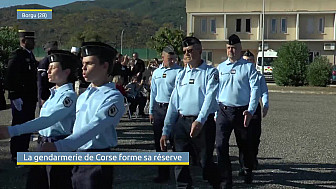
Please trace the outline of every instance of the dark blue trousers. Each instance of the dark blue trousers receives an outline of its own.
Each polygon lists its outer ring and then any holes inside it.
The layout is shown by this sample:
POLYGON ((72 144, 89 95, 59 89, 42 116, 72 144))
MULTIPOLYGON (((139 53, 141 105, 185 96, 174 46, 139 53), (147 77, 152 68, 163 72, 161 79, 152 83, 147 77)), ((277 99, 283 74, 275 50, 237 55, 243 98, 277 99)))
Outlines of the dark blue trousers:
MULTIPOLYGON (((72 170, 73 166, 69 165, 63 166, 65 165, 53 165, 51 166, 37 165, 35 166, 31 166, 28 174, 26 186, 26 189, 34 189, 38 188, 45 189, 72 189, 72 183, 71 179, 72 175, 72 170)), ((38 143, 39 143, 40 148, 46 141, 50 140, 50 142, 54 142, 58 140, 58 139, 62 139, 66 137, 67 136, 47 137, 41 137, 40 135, 38 143)))
MULTIPOLYGON (((214 145, 211 140, 207 141, 211 135, 212 126, 214 129, 215 127, 213 115, 212 113, 208 118, 204 125, 199 135, 193 138, 190 138, 191 124, 197 119, 194 116, 188 117, 179 116, 176 124, 174 127, 174 142, 175 148, 177 152, 188 152, 195 155, 200 161, 201 166, 203 169, 203 174, 207 174, 208 180, 210 184, 215 185, 216 183, 218 174, 216 173, 217 168, 213 162, 213 153, 214 145)), ((175 177, 177 185, 177 188, 192 188, 192 179, 190 173, 189 166, 175 166, 175 177)))
MULTIPOLYGON (((73 189, 109 189, 113 188, 113 166, 107 165, 75 165, 74 167, 73 165, 72 176, 72 185, 73 189)), ((109 152, 112 150, 108 149, 92 149, 88 150, 85 151, 89 152, 109 152)))
MULTIPOLYGON (((162 131, 164 124, 164 120, 167 112, 168 104, 158 103, 157 103, 155 107, 155 111, 153 113, 154 120, 153 125, 154 136, 155 148, 156 152, 162 152, 160 146, 160 140, 162 135, 162 131)), ((170 173, 169 166, 158 166, 158 176, 164 178, 168 178, 170 177, 170 173)), ((172 140, 170 140, 171 145, 173 145, 172 142, 172 140)))
MULTIPOLYGON (((262 121, 261 107, 259 103, 258 106, 254 115, 253 116, 252 120, 250 122, 248 129, 248 135, 252 138, 253 150, 254 150, 253 153, 255 157, 255 161, 257 160, 257 156, 258 154, 260 141, 261 133, 261 119, 262 121)), ((239 149, 239 162, 242 168, 244 167, 244 157, 243 153, 241 149, 239 149)), ((255 167, 257 165, 254 165, 254 169, 255 167)))
POLYGON ((242 152, 244 156, 244 165, 247 169, 252 170, 253 168, 254 157, 253 154, 253 145, 249 142, 252 140, 248 134, 248 128, 244 128, 244 120, 243 111, 247 110, 247 106, 239 107, 228 107, 221 104, 220 103, 220 107, 216 121, 216 147, 218 158, 218 166, 220 174, 220 179, 222 183, 232 184, 232 170, 230 158, 229 153, 229 141, 231 134, 232 130, 234 130, 235 136, 238 147, 242 152))
POLYGON ((72 177, 72 185, 74 189, 110 189, 114 186, 112 186, 113 182, 113 166, 105 165, 87 165, 77 166, 75 165, 72 171, 73 176, 72 177))
MULTIPOLYGON (((23 99, 23 103, 21 111, 16 110, 16 109, 12 103, 11 102, 12 114, 12 126, 19 124, 21 124, 34 119, 35 117, 36 101, 32 100, 31 101, 23 99)), ((15 160, 17 156, 17 152, 28 152, 29 147, 30 135, 32 134, 23 134, 23 135, 12 137, 10 141, 10 151, 12 156, 12 160, 15 160)))

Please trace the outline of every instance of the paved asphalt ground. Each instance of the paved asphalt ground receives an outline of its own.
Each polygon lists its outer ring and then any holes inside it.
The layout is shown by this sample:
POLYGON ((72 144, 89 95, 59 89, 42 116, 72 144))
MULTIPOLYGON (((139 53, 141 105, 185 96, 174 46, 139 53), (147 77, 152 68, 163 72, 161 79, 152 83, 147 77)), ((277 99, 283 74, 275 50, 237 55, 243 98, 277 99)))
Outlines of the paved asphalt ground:
MULTIPOLYGON (((233 134, 231 138, 231 142, 230 153, 233 165, 233 170, 234 188, 336 188, 336 95, 270 93, 270 108, 268 116, 262 121, 262 138, 259 155, 259 170, 255 170, 255 176, 254 183, 250 185, 244 184, 242 178, 238 177, 238 151, 233 134)), ((116 151, 153 151, 154 147, 153 140, 153 133, 147 119, 143 118, 132 120, 124 118, 118 127, 118 133, 119 145, 116 151)), ((135 188, 174 188, 174 179, 165 184, 155 184, 151 182, 152 178, 156 175, 157 171, 155 166, 116 166, 114 182, 116 189, 135 188)), ((4 148, 8 145, 8 140, 1 141, 2 150, 0 152, 0 178, 16 173, 15 171, 1 170, 2 164, 7 164, 9 161, 8 149, 4 148)), ((192 170, 195 188, 211 188, 206 182, 202 181, 201 171, 199 167, 193 165, 192 170)), ((0 125, 9 125, 11 117, 9 110, 0 111, 0 125)), ((9 184, 0 179, 0 188, 13 188, 13 183, 9 184)), ((23 177, 19 178, 24 179, 26 173, 21 171, 23 177)), ((23 186, 18 186, 14 188, 24 188, 23 186)), ((173 172, 171 176, 173 179, 173 172)))

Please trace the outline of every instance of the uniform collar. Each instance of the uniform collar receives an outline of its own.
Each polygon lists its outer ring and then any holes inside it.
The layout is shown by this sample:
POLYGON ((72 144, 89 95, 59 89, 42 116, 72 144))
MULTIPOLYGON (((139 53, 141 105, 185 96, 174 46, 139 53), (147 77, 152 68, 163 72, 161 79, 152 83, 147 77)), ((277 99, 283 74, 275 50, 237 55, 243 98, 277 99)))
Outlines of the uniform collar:
POLYGON ((104 92, 111 90, 111 88, 114 89, 116 89, 115 83, 111 82, 107 83, 99 87, 92 87, 92 84, 90 84, 88 88, 86 89, 88 90, 92 90, 90 89, 97 90, 104 92))
POLYGON ((207 65, 205 61, 203 59, 201 65, 196 68, 192 68, 192 69, 188 66, 190 65, 187 65, 186 70, 188 72, 194 69, 199 70, 204 70, 205 69, 207 65))
POLYGON ((67 90, 73 90, 73 84, 71 83, 67 83, 65 84, 64 84, 60 87, 56 89, 56 86, 52 87, 50 90, 51 94, 54 95, 57 91, 61 93, 67 90))
POLYGON ((33 52, 29 50, 22 46, 21 47, 22 49, 27 51, 29 54, 33 52))
POLYGON ((232 63, 231 61, 230 63, 229 57, 225 62, 227 65, 232 64, 234 64, 240 62, 245 62, 246 60, 241 57, 240 59, 232 63))
POLYGON ((163 66, 163 63, 161 67, 158 68, 163 69, 171 69, 178 68, 178 66, 175 62, 171 67, 167 67, 167 68, 163 66))

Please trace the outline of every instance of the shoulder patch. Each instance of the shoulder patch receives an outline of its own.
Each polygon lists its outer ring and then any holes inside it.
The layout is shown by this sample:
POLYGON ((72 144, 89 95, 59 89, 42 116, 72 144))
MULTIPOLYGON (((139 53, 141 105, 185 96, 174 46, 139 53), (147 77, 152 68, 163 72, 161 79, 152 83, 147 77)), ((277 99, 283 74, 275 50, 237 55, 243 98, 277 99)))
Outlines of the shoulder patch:
POLYGON ((63 105, 66 107, 70 107, 71 106, 73 102, 71 98, 67 97, 66 97, 63 102, 63 105))
POLYGON ((214 80, 217 81, 219 80, 219 78, 218 74, 214 74, 214 80))
POLYGON ((108 116, 113 117, 118 113, 118 109, 114 103, 108 110, 108 116))

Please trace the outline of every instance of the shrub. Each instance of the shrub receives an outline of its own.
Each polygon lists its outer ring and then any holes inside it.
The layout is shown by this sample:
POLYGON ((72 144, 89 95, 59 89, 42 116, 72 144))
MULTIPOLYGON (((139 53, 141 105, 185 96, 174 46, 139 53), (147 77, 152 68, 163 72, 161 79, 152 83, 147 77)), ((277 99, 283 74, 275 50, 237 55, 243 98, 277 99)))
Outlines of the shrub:
POLYGON ((292 41, 284 44, 278 51, 278 57, 273 63, 273 74, 276 85, 287 86, 301 86, 305 84, 306 73, 308 62, 309 53, 307 45, 304 42, 292 41))
POLYGON ((8 60, 11 52, 12 52, 17 48, 19 47, 19 40, 16 28, 8 27, 0 27, 0 79, 4 79, 7 67, 8 60))
POLYGON ((331 65, 326 57, 318 56, 320 57, 316 57, 313 62, 309 65, 307 73, 307 80, 309 84, 309 85, 316 86, 326 86, 329 82, 331 75, 332 68, 331 65))

